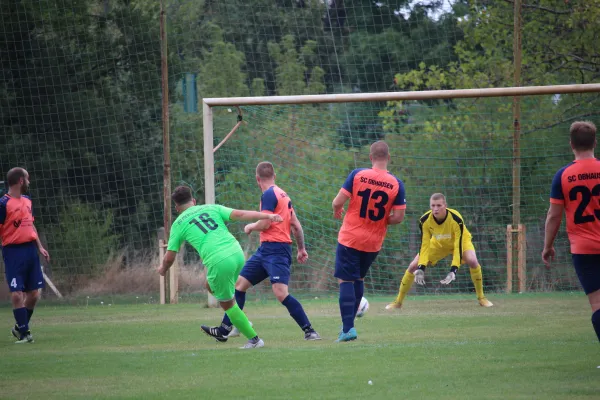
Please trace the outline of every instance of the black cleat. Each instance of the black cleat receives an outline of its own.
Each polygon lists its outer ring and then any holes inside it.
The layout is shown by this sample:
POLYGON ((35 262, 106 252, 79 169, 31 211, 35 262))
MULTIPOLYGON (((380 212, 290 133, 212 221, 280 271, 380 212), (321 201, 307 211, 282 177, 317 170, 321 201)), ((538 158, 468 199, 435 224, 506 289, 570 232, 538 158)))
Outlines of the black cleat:
POLYGON ((320 340, 322 339, 318 333, 313 329, 311 329, 305 332, 305 334, 304 339, 308 341, 320 340))
POLYGON ((217 341, 222 343, 227 342, 228 338, 228 337, 222 334, 219 328, 220 327, 210 327, 202 325, 201 328, 205 334, 216 339, 217 341))

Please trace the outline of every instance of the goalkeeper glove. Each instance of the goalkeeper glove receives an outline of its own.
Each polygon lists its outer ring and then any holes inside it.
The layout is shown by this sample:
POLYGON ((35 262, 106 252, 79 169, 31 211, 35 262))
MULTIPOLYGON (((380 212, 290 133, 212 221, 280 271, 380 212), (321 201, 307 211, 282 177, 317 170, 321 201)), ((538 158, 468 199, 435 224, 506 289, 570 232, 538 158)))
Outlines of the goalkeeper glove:
POLYGON ((458 267, 453 266, 448 274, 445 279, 441 280, 440 283, 447 285, 449 284, 456 279, 456 272, 458 269, 458 267))
POLYGON ((425 284, 424 271, 423 269, 418 269, 414 274, 415 278, 414 281, 419 285, 423 285, 425 284))

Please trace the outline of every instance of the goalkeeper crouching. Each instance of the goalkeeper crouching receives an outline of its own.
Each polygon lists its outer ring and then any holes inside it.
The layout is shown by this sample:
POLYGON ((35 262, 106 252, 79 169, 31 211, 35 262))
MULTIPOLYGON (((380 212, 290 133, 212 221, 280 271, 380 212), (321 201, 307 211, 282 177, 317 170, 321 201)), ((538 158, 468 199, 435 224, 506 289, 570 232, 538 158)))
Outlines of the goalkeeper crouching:
POLYGON ((402 279, 396 300, 385 307, 389 310, 401 308, 405 297, 410 290, 414 281, 420 285, 425 285, 425 268, 430 265, 434 266, 443 258, 452 255, 451 269, 447 276, 440 283, 447 285, 454 281, 460 265, 465 264, 469 266, 470 273, 476 292, 479 304, 484 307, 490 307, 494 305, 484 296, 481 266, 478 262, 470 233, 466 227, 462 217, 456 210, 447 208, 445 196, 440 193, 434 193, 430 199, 430 210, 420 218, 419 225, 421 230, 422 240, 420 251, 410 264, 402 279))

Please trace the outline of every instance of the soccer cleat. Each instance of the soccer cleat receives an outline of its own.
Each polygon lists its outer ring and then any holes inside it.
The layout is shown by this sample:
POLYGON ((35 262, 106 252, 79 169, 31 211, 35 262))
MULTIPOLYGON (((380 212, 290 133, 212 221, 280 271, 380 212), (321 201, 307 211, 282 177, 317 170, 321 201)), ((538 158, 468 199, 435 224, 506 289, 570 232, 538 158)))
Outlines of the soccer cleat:
POLYGON ((11 332, 14 337, 19 340, 21 339, 21 337, 20 333, 18 329, 18 325, 16 323, 15 325, 12 329, 11 332))
POLYGON ((241 349, 248 349, 259 348, 264 347, 264 341, 261 339, 257 337, 256 339, 251 339, 242 347, 239 348, 241 349))
POLYGON ((202 325, 201 328, 204 333, 209 336, 214 338, 219 342, 225 342, 228 340, 228 336, 222 335, 218 327, 210 327, 202 325))
MULTIPOLYGON (((234 325, 231 331, 226 337, 227 338, 239 337, 240 336, 240 332, 234 325)), ((253 326, 252 322, 249 321, 251 327, 252 326, 253 326)))
POLYGON ((386 305, 385 309, 388 310, 399 309, 402 307, 402 303, 400 303, 396 301, 395 301, 391 303, 387 305, 386 305))
POLYGON ((15 342, 16 344, 33 343, 34 343, 34 340, 29 330, 24 335, 20 336, 20 339, 15 342))
POLYGON ((488 299, 484 297, 477 300, 479 301, 480 306, 487 307, 492 307, 493 305, 493 303, 488 300, 488 299))
POLYGON ((356 330, 353 326, 348 332, 344 333, 345 332, 340 332, 339 336, 336 342, 345 342, 355 340, 358 338, 356 330))
POLYGON ((305 332, 304 339, 308 341, 320 340, 322 339, 318 333, 313 329, 309 330, 310 331, 305 332))

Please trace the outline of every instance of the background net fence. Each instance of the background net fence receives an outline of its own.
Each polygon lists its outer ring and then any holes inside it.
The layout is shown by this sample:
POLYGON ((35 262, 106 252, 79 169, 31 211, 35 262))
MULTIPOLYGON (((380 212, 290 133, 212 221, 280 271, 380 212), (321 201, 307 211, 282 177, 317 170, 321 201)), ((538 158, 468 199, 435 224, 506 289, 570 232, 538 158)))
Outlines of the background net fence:
MULTIPOLYGON (((4 176, 11 166, 22 165, 30 171, 36 224, 53 258, 45 270, 63 292, 74 297, 110 294, 157 296, 157 231, 163 222, 160 2, 140 0, 5 0, 0 18, 0 170, 4 176)), ((453 0, 389 1, 351 0, 279 0, 183 1, 165 0, 171 143, 172 184, 191 184, 199 200, 204 198, 201 97, 372 92, 381 91, 499 87, 512 86, 513 5, 509 2, 453 0)), ((294 271, 297 290, 317 292, 332 290, 331 269, 337 224, 329 218, 329 202, 350 169, 368 164, 366 147, 373 139, 386 138, 395 155, 391 169, 406 182, 410 207, 406 223, 392 229, 386 247, 372 273, 370 292, 393 292, 400 273, 417 247, 415 218, 427 209, 428 194, 442 189, 448 196, 451 205, 462 211, 474 236, 489 290, 502 290, 506 224, 511 222, 511 99, 484 99, 386 103, 253 107, 242 108, 247 123, 216 155, 217 200, 233 206, 257 207, 258 194, 252 174, 256 162, 267 157, 277 165, 279 182, 292 195, 307 232, 312 262, 294 271)), ((527 226, 529 290, 576 290, 563 238, 559 262, 550 272, 540 268, 538 257, 543 217, 547 204, 547 188, 554 170, 571 158, 565 133, 569 123, 576 119, 598 120, 598 95, 571 95, 523 98, 522 175, 522 222, 527 226)), ((599 45, 593 33, 600 11, 599 0, 559 2, 540 0, 523 7, 523 86, 597 82, 600 75, 599 45)), ((181 297, 202 293, 203 268, 191 251, 185 252, 180 280, 181 297)), ((217 107, 215 111, 215 140, 222 138, 235 123, 235 113, 217 107)), ((468 290, 468 279, 462 279, 450 290, 468 290)), ((250 244, 243 239, 248 252, 257 245, 255 237, 250 244)), ((444 267, 430 271, 432 283, 437 275, 444 267)))

